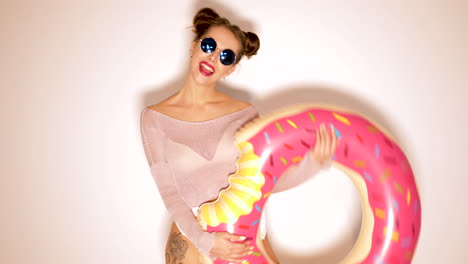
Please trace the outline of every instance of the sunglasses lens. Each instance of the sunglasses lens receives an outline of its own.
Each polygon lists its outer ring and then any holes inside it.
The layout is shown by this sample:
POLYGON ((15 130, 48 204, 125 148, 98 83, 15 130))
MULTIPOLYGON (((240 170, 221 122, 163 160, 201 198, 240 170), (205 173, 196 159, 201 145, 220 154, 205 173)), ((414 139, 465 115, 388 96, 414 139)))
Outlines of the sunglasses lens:
POLYGON ((235 59, 235 54, 232 50, 226 49, 227 50, 223 50, 220 54, 220 60, 223 65, 230 65, 234 63, 235 59))
MULTIPOLYGON (((220 60, 222 64, 227 66, 233 64, 235 61, 235 53, 231 50, 227 49, 220 52, 220 60)), ((201 41, 201 50, 206 53, 211 53, 215 51, 217 47, 217 45, 216 41, 212 38, 206 38, 201 41)))
POLYGON ((206 38, 201 41, 201 50, 206 53, 213 53, 211 52, 215 51, 217 45, 215 40, 211 38, 206 38))

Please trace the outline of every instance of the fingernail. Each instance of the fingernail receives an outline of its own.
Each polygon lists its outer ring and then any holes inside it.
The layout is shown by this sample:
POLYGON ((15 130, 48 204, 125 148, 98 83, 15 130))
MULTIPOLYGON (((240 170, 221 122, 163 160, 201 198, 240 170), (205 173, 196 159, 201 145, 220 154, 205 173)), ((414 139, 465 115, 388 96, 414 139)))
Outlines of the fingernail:
POLYGON ((245 240, 247 238, 245 236, 241 236, 240 238, 241 240, 245 240))
POLYGON ((248 250, 252 250, 251 251, 255 248, 252 246, 248 248, 250 249, 248 250))

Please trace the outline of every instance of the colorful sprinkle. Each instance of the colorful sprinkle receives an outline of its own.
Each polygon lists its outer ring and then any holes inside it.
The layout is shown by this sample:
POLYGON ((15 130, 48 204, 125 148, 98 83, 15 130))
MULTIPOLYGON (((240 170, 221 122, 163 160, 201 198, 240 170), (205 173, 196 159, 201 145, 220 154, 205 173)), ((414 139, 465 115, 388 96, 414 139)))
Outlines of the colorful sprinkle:
POLYGON ((266 198, 271 195, 271 192, 268 192, 264 194, 263 197, 264 198, 266 198))
POLYGON ((395 199, 393 199, 392 202, 393 206, 397 213, 398 211, 399 213, 399 204, 397 200, 395 199))
POLYGON ((367 166, 366 165, 365 161, 361 160, 355 160, 354 163, 355 167, 359 168, 363 168, 367 166))
POLYGON ((377 159, 379 158, 380 154, 380 147, 377 143, 375 146, 375 155, 377 159))
POLYGON ((342 137, 341 134, 338 129, 334 126, 332 125, 334 124, 331 124, 331 128, 335 131, 335 136, 336 134, 337 139, 341 140, 342 137))
POLYGON ((347 118, 336 113, 333 113, 333 116, 339 121, 347 125, 350 125, 351 124, 349 120, 347 118))
POLYGON ((260 219, 258 219, 254 221, 251 225, 254 226, 259 223, 260 219))
POLYGON ((240 224, 239 227, 243 229, 249 229, 250 227, 246 225, 240 224))
POLYGON ((411 194, 409 188, 407 191, 407 205, 410 205, 411 199, 411 194))
POLYGON ((284 145, 287 149, 292 150, 294 150, 294 148, 290 145, 285 143, 284 145))
POLYGON ((292 121, 288 119, 287 118, 287 123, 290 124, 293 128, 297 129, 297 125, 292 121))
POLYGON ((275 164, 274 163, 273 155, 270 155, 269 162, 270 162, 270 166, 273 167, 274 167, 275 164))
POLYGON ((264 171, 263 174, 265 174, 268 178, 272 179, 273 178, 271 174, 267 171, 264 171))
POLYGON ((404 237, 406 238, 402 238, 401 245, 402 248, 407 248, 411 245, 412 241, 411 237, 404 237))
POLYGON ((356 134, 356 136, 360 142, 360 143, 364 144, 364 141, 362 137, 358 134, 356 134))
POLYGON ((300 140, 301 144, 307 148, 308 149, 310 149, 312 147, 304 141, 302 140, 300 140))
POLYGON ((369 132, 373 134, 377 133, 380 131, 378 129, 372 126, 368 126, 366 127, 369 132))
POLYGON ((387 137, 383 137, 384 141, 389 147, 393 149, 393 144, 392 143, 387 137))
POLYGON ((385 211, 379 208, 375 208, 375 212, 376 216, 377 217, 381 219, 385 219, 385 211))
MULTIPOLYGON (((397 242, 399 241, 399 232, 395 231, 394 230, 391 234, 391 237, 392 241, 397 242)), ((388 232, 388 231, 387 227, 384 227, 384 235, 387 236, 388 232)))
POLYGON ((288 161, 283 157, 280 158, 284 165, 288 165, 288 161))
POLYGON ((365 170, 364 174, 365 178, 371 183, 373 183, 373 180, 369 173, 368 174, 365 170))
POLYGON ((349 157, 348 156, 348 144, 345 144, 344 153, 345 158, 349 157))
POLYGON ((255 207, 258 212, 262 212, 262 209, 258 206, 260 205, 255 205, 255 207))
POLYGON ((310 112, 308 112, 309 117, 312 121, 314 124, 316 121, 315 116, 310 112))
POLYGON ((275 184, 277 183, 277 179, 275 175, 273 178, 274 185, 275 184))
POLYGON ((280 122, 275 122, 275 124, 277 128, 280 133, 284 133, 284 131, 282 127, 279 123, 280 122))
POLYGON ((251 254, 258 257, 263 255, 259 252, 254 252, 251 254))
POLYGON ((384 182, 389 178, 390 174, 390 170, 388 169, 386 169, 382 174, 380 177, 381 181, 384 182))
POLYGON ((293 164, 294 163, 298 163, 298 162, 302 161, 302 156, 297 156, 293 158, 292 159, 293 164))
POLYGON ((401 194, 403 194, 403 189, 401 185, 396 182, 394 182, 394 187, 398 193, 399 192, 401 194))
POLYGON ((268 144, 271 144, 270 138, 268 133, 265 131, 264 130, 264 135, 266 140, 268 144))
POLYGON ((384 261, 383 261, 380 255, 376 255, 374 256, 374 260, 373 264, 388 264, 384 261))
POLYGON ((405 252, 405 259, 409 261, 411 260, 413 255, 411 251, 410 252, 409 250, 405 252))

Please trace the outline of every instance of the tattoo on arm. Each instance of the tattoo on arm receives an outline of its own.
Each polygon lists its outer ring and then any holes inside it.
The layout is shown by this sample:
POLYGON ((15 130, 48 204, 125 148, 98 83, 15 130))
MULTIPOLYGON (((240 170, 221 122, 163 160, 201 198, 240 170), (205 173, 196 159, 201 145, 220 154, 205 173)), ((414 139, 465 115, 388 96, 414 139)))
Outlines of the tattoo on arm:
POLYGON ((169 238, 166 250, 166 262, 172 264, 181 264, 188 250, 188 244, 181 233, 177 233, 173 232, 175 233, 171 233, 170 238, 169 238))

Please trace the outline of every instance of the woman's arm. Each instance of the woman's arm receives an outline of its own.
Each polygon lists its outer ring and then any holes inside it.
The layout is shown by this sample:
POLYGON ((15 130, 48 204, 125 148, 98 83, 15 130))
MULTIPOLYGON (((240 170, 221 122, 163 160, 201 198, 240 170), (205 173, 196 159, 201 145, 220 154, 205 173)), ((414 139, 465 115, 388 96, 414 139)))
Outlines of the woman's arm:
POLYGON ((153 177, 155 181, 163 201, 167 209, 182 232, 194 245, 199 251, 208 256, 213 245, 215 234, 213 233, 204 232, 194 216, 190 207, 184 201, 178 190, 170 169, 161 148, 163 144, 161 134, 155 123, 144 109, 140 117, 140 128, 145 154, 153 177))

